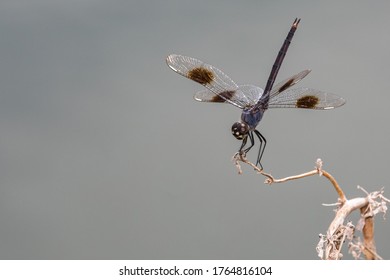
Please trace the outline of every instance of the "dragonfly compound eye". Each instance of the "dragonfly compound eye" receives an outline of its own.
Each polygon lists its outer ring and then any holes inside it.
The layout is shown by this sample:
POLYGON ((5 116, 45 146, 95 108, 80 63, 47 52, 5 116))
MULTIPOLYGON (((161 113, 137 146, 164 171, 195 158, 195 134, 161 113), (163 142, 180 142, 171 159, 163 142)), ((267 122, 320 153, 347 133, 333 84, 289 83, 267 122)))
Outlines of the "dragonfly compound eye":
POLYGON ((244 123, 240 122, 237 122, 233 124, 232 129, 231 128, 232 133, 236 139, 241 140, 245 138, 247 136, 249 129, 248 125, 244 123))

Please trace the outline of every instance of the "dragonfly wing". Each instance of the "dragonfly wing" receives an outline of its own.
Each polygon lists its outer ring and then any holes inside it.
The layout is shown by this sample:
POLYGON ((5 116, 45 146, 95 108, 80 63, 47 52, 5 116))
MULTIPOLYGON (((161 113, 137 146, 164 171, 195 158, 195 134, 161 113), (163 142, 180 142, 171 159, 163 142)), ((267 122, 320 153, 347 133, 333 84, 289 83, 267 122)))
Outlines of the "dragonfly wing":
POLYGON ((332 109, 344 105, 346 101, 342 98, 334 94, 320 91, 315 89, 305 88, 298 88, 294 89, 286 90, 274 96, 270 99, 268 108, 293 108, 316 109, 332 109))
POLYGON ((242 93, 244 95, 250 100, 248 105, 255 106, 263 94, 264 90, 262 88, 252 85, 239 85, 239 89, 242 93))
MULTIPOLYGON (((185 56, 172 54, 167 57, 166 61, 168 65, 173 71, 202 85, 208 89, 211 92, 227 102, 239 108, 243 108, 250 104, 250 100, 242 91, 238 90, 237 84, 229 77, 219 69, 194 58, 185 56)), ((203 92, 203 94, 197 93, 195 99, 197 95, 203 96, 207 96, 207 93, 203 92)), ((202 101, 206 101, 208 99, 204 97, 202 101)), ((213 102, 209 100, 208 102, 213 102)))
POLYGON ((223 103, 224 103, 228 102, 223 98, 207 89, 197 92, 198 93, 194 94, 194 98, 196 101, 203 102, 223 103))
POLYGON ((292 76, 291 77, 280 82, 274 86, 270 93, 270 99, 271 99, 276 95, 277 95, 286 90, 297 83, 305 77, 312 71, 310 70, 304 70, 299 73, 292 76))
MULTIPOLYGON (((263 93, 263 89, 253 85, 239 85, 237 91, 239 95, 245 95, 248 100, 248 104, 246 105, 253 106, 258 102, 263 93)), ((224 93, 225 94, 225 98, 221 98, 221 97, 208 90, 204 90, 204 91, 197 92, 194 96, 195 101, 205 102, 224 103, 231 99, 231 97, 228 92, 224 93)))

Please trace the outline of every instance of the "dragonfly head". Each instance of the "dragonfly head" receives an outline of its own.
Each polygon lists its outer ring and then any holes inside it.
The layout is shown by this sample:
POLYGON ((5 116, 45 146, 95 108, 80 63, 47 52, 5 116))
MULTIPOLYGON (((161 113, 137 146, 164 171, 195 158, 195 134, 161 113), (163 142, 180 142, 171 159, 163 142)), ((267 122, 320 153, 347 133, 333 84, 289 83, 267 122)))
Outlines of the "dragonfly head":
POLYGON ((242 122, 238 122, 234 123, 231 130, 234 137, 239 140, 243 140, 246 136, 247 137, 249 131, 249 127, 246 123, 242 122))

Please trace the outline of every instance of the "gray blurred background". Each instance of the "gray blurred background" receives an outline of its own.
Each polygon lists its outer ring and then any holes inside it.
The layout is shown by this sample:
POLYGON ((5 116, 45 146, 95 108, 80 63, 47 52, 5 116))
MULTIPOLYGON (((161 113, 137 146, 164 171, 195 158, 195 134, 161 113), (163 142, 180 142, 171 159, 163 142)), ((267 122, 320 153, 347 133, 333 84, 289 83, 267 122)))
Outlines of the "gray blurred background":
MULTIPOLYGON (((254 84, 264 87, 276 55, 295 17, 302 18, 277 80, 286 78, 304 69, 312 69, 312 73, 298 84, 338 94, 347 100, 346 105, 336 110, 322 111, 283 109, 267 111, 259 128, 268 141, 262 164, 277 178, 312 170, 318 156, 324 160, 324 168, 336 178, 349 198, 365 195, 355 187, 360 185, 371 191, 385 187, 385 195, 390 196, 388 169, 390 130, 389 122, 390 1, 98 1, 8 0, 0 3, 0 259, 317 259, 315 248, 319 233, 324 233, 334 216, 332 208, 320 204, 337 202, 337 194, 325 178, 312 177, 283 184, 263 185, 264 178, 245 166, 243 175, 239 176, 230 158, 241 144, 230 134, 231 125, 240 118, 240 110, 230 105, 196 103, 191 96, 202 87, 172 72, 165 64, 165 58, 170 52, 193 56, 220 68, 240 84, 254 84)), ((379 254, 386 259, 390 258, 390 224, 379 215, 376 220, 376 240, 379 254)), ((249 156, 255 160, 256 148, 249 156)))

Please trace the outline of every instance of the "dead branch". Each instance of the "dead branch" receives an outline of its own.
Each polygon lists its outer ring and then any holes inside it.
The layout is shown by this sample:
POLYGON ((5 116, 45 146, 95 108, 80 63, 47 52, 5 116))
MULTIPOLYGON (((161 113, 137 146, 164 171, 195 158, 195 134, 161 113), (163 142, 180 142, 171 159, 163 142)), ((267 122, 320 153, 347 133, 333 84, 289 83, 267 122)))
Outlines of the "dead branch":
POLYGON ((370 193, 358 186, 366 195, 366 197, 359 197, 348 200, 335 179, 331 174, 322 169, 322 163, 321 159, 317 159, 316 165, 315 169, 308 172, 279 179, 275 179, 271 174, 266 173, 261 169, 246 159, 245 155, 237 153, 232 158, 235 164, 239 174, 243 174, 240 162, 247 164, 253 168, 257 173, 266 177, 265 183, 269 185, 273 183, 283 183, 292 180, 296 180, 315 175, 323 176, 331 182, 338 195, 338 202, 334 205, 338 206, 335 217, 329 226, 326 235, 320 235, 320 240, 316 248, 318 254, 321 259, 342 259, 341 249, 346 240, 350 240, 349 245, 349 251, 355 258, 359 258, 362 253, 364 254, 366 259, 383 259, 377 254, 374 237, 374 216, 379 213, 385 215, 387 208, 386 203, 390 200, 383 196, 383 189, 370 193), (350 222, 344 224, 348 216, 355 210, 360 210, 361 217, 356 227, 350 222), (355 237, 356 230, 362 231, 364 241, 360 243, 360 239, 355 237))
POLYGON ((247 164, 252 167, 256 171, 267 178, 264 183, 270 185, 273 183, 283 183, 291 180, 295 180, 315 175, 323 176, 329 180, 332 184, 339 196, 339 199, 341 203, 345 202, 346 200, 344 193, 332 175, 321 168, 323 164, 321 159, 317 159, 315 169, 311 171, 304 173, 283 178, 279 179, 275 179, 271 174, 266 173, 261 169, 257 166, 248 160, 246 158, 244 155, 237 153, 232 158, 237 168, 240 175, 242 174, 242 169, 239 163, 240 162, 247 164))

